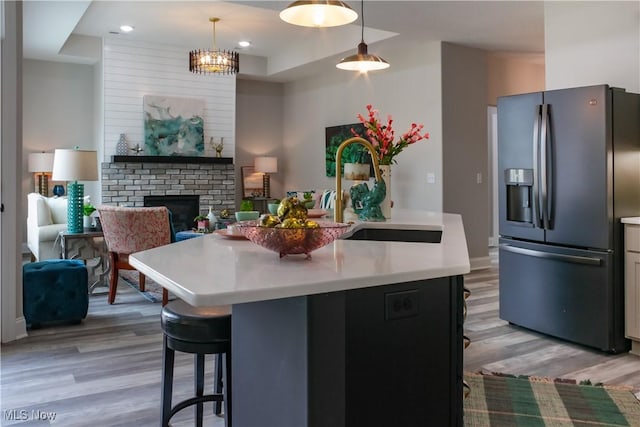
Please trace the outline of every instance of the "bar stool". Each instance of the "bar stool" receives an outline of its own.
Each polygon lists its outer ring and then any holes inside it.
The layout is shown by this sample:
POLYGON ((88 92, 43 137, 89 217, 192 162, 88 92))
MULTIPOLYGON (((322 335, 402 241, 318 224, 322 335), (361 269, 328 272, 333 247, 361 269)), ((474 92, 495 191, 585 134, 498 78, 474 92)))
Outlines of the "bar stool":
POLYGON ((224 402, 224 415, 226 427, 231 427, 231 310, 230 306, 208 307, 194 307, 180 300, 175 300, 163 307, 161 314, 161 324, 163 332, 163 353, 162 410, 161 427, 167 427, 172 416, 188 406, 195 405, 196 426, 201 427, 203 422, 203 402, 216 401, 214 411, 218 416, 221 412, 220 402, 224 402), (194 353, 195 396, 178 403, 172 407, 173 372, 175 351, 194 353), (205 354, 216 354, 216 376, 213 394, 204 395, 204 362, 205 354), (224 361, 221 354, 225 355, 224 361))

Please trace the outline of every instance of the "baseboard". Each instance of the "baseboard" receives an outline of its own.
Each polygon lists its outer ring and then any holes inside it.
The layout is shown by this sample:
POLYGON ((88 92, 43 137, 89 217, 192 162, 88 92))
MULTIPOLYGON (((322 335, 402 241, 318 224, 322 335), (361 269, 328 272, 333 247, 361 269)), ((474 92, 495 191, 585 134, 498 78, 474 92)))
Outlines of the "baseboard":
POLYGON ((488 256, 484 257, 470 258, 470 268, 473 272, 473 270, 477 270, 489 268, 491 267, 491 258, 488 256))
POLYGON ((4 339, 6 337, 3 337, 3 344, 4 343, 13 341, 28 337, 26 325, 26 321, 23 315, 20 317, 16 318, 15 325, 14 334, 11 338, 13 339, 4 339))

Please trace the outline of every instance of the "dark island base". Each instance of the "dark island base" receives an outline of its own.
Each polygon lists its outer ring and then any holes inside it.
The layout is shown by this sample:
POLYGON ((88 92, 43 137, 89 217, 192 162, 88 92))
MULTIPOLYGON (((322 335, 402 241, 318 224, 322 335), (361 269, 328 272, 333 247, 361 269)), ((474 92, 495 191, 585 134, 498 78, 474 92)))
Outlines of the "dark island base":
POLYGON ((456 276, 323 294, 234 305, 232 319, 233 413, 234 427, 338 427, 365 426, 369 427, 462 426, 462 393, 463 357, 462 330, 463 276, 456 276))

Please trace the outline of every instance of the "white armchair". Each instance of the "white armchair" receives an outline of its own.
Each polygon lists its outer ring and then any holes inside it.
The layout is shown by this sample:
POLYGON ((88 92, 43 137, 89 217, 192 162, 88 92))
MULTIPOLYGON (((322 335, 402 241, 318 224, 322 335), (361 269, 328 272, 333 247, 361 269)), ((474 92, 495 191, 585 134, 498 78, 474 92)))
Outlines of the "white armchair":
POLYGON ((67 201, 66 197, 45 197, 37 193, 29 193, 28 198, 27 237, 28 247, 36 261, 51 259, 60 258, 60 247, 56 245, 56 239, 60 231, 67 230, 67 201))

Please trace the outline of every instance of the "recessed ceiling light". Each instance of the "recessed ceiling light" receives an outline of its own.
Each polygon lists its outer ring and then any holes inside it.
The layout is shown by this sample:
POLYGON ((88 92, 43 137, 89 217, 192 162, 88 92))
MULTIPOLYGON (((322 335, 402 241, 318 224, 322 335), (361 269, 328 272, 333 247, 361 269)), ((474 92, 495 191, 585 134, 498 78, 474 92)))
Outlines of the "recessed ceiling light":
POLYGON ((120 30, 126 33, 129 32, 133 31, 134 27, 133 27, 129 25, 122 25, 121 27, 120 25, 120 30))
POLYGON ((240 47, 249 47, 251 45, 251 41, 246 41, 242 40, 244 41, 239 41, 238 44, 240 47))

